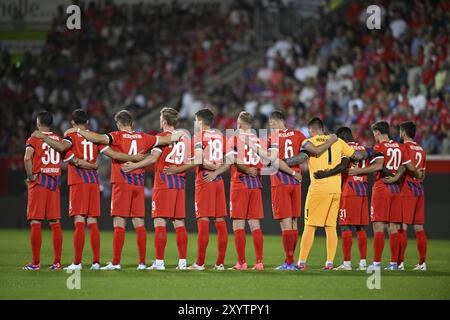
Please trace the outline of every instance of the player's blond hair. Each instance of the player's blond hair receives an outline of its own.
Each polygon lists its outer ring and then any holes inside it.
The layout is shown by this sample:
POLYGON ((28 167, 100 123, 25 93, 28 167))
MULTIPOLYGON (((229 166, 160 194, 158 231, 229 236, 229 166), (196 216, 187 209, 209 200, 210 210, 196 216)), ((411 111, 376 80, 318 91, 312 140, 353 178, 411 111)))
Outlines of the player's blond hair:
POLYGON ((160 113, 164 120, 166 120, 167 124, 171 126, 176 126, 178 122, 179 118, 179 114, 178 111, 170 107, 165 107, 161 109, 160 113))
POLYGON ((254 119, 253 115, 248 112, 244 111, 243 111, 239 113, 238 119, 239 119, 244 122, 250 126, 252 126, 254 121, 254 119))

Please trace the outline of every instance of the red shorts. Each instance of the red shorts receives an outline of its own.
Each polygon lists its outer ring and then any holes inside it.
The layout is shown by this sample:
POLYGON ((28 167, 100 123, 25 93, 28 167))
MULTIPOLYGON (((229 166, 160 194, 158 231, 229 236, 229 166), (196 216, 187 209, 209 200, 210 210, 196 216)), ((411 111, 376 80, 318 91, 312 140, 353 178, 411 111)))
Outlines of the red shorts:
POLYGON ((184 219, 185 219, 185 189, 158 189, 154 191, 152 197, 152 217, 155 218, 184 219))
POLYGON ((132 185, 123 183, 116 183, 112 185, 111 213, 111 216, 130 217, 145 217, 145 205, 144 188, 141 186, 132 185))
POLYGON ((295 218, 301 216, 301 185, 280 185, 271 188, 272 210, 274 219, 295 218))
POLYGON ((231 189, 230 196, 230 217, 233 219, 263 219, 264 217, 262 198, 261 189, 231 189))
POLYGON ((365 196, 342 196, 341 201, 339 213, 339 225, 353 225, 360 226, 369 224, 368 203, 368 198, 365 196))
POLYGON ((100 216, 100 192, 99 185, 94 183, 86 183, 84 184, 76 184, 70 186, 69 214, 72 218, 72 216, 78 215, 90 217, 96 217, 100 216))
POLYGON ((60 191, 59 186, 54 192, 42 186, 36 182, 28 183, 28 194, 27 217, 28 220, 58 220, 61 218, 60 211, 60 191))
POLYGON ((403 223, 412 225, 413 224, 420 225, 424 225, 424 196, 420 196, 416 197, 412 196, 402 196, 402 211, 403 223))
POLYGON ((227 212, 225 190, 223 180, 220 181, 212 182, 198 186, 196 186, 195 193, 195 212, 196 218, 205 217, 209 217, 214 218, 223 217, 227 216, 227 212))
POLYGON ((372 191, 371 211, 370 213, 372 222, 381 222, 402 223, 402 198, 401 194, 391 193, 387 191, 380 191, 380 189, 372 191))

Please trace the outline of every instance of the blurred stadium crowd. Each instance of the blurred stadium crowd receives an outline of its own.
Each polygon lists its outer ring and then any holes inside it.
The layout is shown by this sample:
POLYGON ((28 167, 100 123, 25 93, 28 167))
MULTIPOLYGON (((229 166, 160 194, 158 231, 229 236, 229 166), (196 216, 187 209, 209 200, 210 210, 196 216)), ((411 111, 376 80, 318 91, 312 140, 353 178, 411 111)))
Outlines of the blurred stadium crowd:
MULTIPOLYGON (((255 47, 254 7, 268 5, 270 1, 235 0, 225 11, 207 3, 190 6, 175 4, 154 6, 154 10, 145 12, 135 5, 130 14, 125 14, 110 1, 101 9, 93 3, 83 5, 82 31, 73 32, 65 28, 66 13, 61 7, 51 27, 42 53, 38 56, 25 55, 20 64, 13 62, 10 54, 3 50, 0 65, 0 97, 1 101, 0 156, 22 155, 26 138, 32 130, 35 113, 44 108, 54 113, 56 126, 61 134, 70 126, 70 111, 80 106, 92 114, 91 125, 93 130, 103 132, 115 129, 110 118, 115 111, 125 106, 138 117, 157 107, 175 95, 179 95, 182 126, 191 127, 193 114, 202 107, 211 107, 218 115, 216 126, 221 129, 234 127, 238 111, 244 109, 255 115, 257 128, 266 128, 269 113, 276 108, 284 109, 288 115, 288 127, 304 129, 309 118, 320 115, 330 131, 342 125, 351 126, 360 143, 373 144, 370 125, 383 117, 394 124, 413 119, 418 125, 417 139, 429 154, 450 154, 450 60, 449 55, 450 3, 443 1, 375 1, 382 9, 382 30, 369 30, 365 27, 367 2, 355 1, 333 10, 325 5, 313 33, 281 35, 262 51, 255 47), (209 77, 244 56, 259 54, 264 63, 255 68, 243 63, 240 76, 236 82, 219 84, 206 93, 203 89, 209 77)), ((275 5, 286 6, 291 1, 275 1, 275 5)), ((392 137, 398 137, 397 129, 393 126, 392 137)))

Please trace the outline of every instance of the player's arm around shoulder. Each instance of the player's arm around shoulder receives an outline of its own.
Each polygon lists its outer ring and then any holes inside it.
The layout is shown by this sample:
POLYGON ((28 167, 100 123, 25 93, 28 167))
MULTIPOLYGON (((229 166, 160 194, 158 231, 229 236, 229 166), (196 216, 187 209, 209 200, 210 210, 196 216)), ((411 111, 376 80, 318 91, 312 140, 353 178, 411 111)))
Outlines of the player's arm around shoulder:
POLYGON ((78 133, 86 139, 96 144, 107 145, 112 144, 113 140, 111 134, 101 134, 88 130, 83 130, 79 128, 72 128, 68 130, 63 134, 66 136, 73 133, 78 133))
POLYGON ((62 139, 61 141, 56 140, 48 136, 37 130, 33 132, 32 137, 36 138, 46 143, 53 149, 61 153, 63 153, 67 151, 71 148, 72 144, 71 142, 66 139, 62 139))
POLYGON ((338 141, 338 136, 337 138, 336 134, 331 134, 330 136, 329 134, 327 141, 319 145, 316 145, 312 143, 311 139, 309 139, 305 140, 302 146, 302 148, 308 152, 310 154, 315 156, 319 156, 329 148, 335 143, 338 141))

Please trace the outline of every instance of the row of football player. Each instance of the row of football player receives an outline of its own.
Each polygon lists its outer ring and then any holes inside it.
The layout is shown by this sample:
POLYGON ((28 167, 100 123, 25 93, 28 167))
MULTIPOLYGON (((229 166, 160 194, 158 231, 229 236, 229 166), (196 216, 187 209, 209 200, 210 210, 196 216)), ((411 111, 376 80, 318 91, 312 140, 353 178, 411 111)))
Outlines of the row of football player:
MULTIPOLYGON (((25 269, 39 269, 40 231, 40 222, 44 219, 50 220, 54 236, 55 260, 51 268, 60 269, 60 257, 59 196, 54 195, 60 188, 48 188, 42 177, 50 181, 45 172, 60 173, 57 169, 49 170, 52 164, 58 167, 59 161, 45 161, 57 151, 65 154, 65 158, 69 161, 70 209, 70 215, 75 217, 75 259, 69 269, 80 269, 86 221, 89 226, 94 257, 92 268, 99 269, 99 237, 95 219, 99 216, 99 192, 95 161, 99 151, 113 158, 111 176, 113 192, 111 210, 114 220, 113 261, 101 269, 110 270, 120 269, 120 259, 123 243, 126 218, 131 218, 136 229, 139 252, 139 269, 145 269, 146 235, 143 218, 145 212, 143 193, 143 168, 155 162, 155 186, 152 204, 152 215, 154 219, 156 259, 149 269, 164 270, 164 251, 166 243, 166 222, 169 218, 175 226, 179 256, 178 269, 186 269, 187 234, 184 225, 185 212, 184 195, 184 171, 197 166, 196 193, 196 216, 198 223, 198 259, 189 269, 204 269, 204 257, 208 241, 209 219, 214 219, 218 235, 218 257, 215 268, 223 270, 225 252, 228 238, 225 221, 226 211, 224 187, 220 174, 229 169, 230 165, 220 164, 221 156, 231 157, 232 167, 230 214, 232 219, 238 261, 233 269, 247 269, 245 258, 245 220, 249 225, 253 236, 256 258, 254 269, 262 269, 263 239, 259 221, 263 216, 260 178, 254 169, 261 166, 259 155, 269 158, 279 157, 279 172, 271 177, 274 218, 280 220, 286 260, 278 269, 295 269, 293 258, 298 236, 297 219, 300 215, 300 188, 301 176, 298 164, 313 154, 318 159, 324 156, 324 151, 328 150, 328 170, 331 164, 331 147, 337 140, 335 135, 323 136, 323 125, 320 119, 313 119, 309 126, 311 136, 323 137, 324 143, 307 143, 302 133, 284 128, 284 115, 278 111, 271 114, 270 123, 279 143, 270 145, 269 152, 259 148, 260 140, 250 132, 253 120, 251 115, 244 112, 239 115, 238 122, 239 132, 232 144, 235 148, 224 153, 224 139, 221 134, 210 129, 214 116, 208 109, 197 112, 195 125, 201 128, 201 142, 194 147, 203 159, 201 166, 185 163, 188 141, 174 132, 179 113, 170 108, 164 108, 161 112, 160 122, 163 133, 155 137, 132 131, 132 117, 127 111, 116 113, 115 120, 119 130, 105 135, 96 134, 87 130, 87 116, 83 110, 76 110, 73 114, 73 129, 67 131, 63 140, 50 133, 51 115, 44 112, 39 115, 37 121, 38 129, 28 141, 25 162, 32 162, 32 166, 26 166, 30 182, 29 195, 28 218, 31 222, 31 241, 34 260, 25 269), (151 154, 141 161, 139 154, 147 152, 151 148, 151 154), (43 209, 36 210, 35 202, 40 202, 43 209), (36 183, 39 174, 41 181, 36 183)), ((342 162, 337 168, 311 176, 312 185, 320 179, 339 178, 343 166, 342 162)), ((325 269, 329 269, 336 249, 330 248, 325 269)), ((360 159, 367 158, 371 149, 360 152, 360 159)), ((297 268, 304 269, 305 263, 301 258, 297 268)), ((317 226, 326 227, 324 221, 317 226)), ((359 230, 358 239, 363 238, 359 230)))

